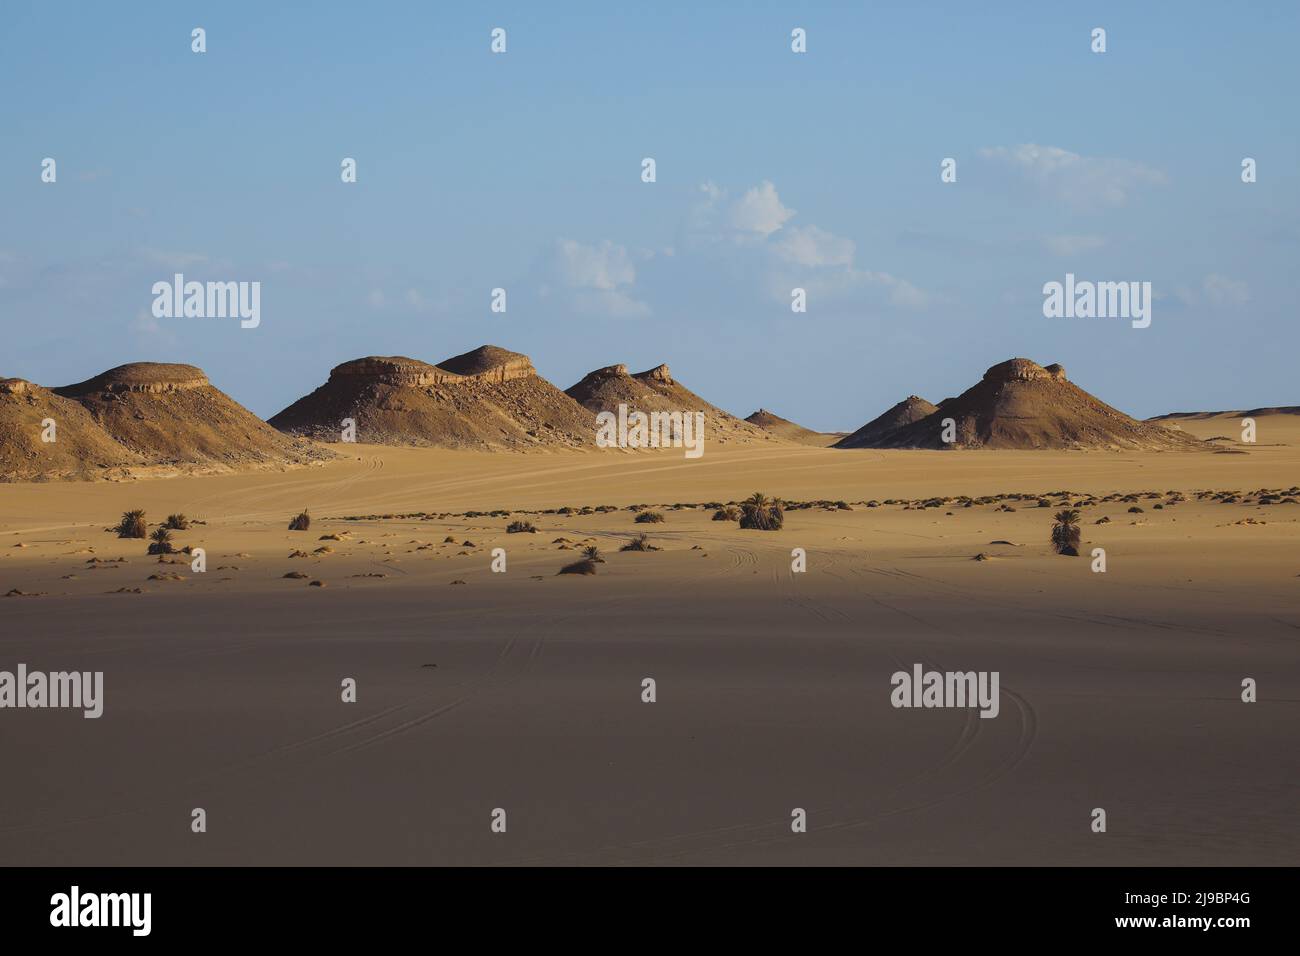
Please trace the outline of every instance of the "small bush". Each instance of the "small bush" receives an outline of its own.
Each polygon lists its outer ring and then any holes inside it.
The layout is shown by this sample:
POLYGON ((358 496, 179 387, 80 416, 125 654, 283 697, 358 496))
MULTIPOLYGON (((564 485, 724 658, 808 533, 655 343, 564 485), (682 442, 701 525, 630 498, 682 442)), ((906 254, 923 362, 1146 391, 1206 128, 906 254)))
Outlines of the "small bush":
POLYGON ((142 539, 147 537, 147 527, 144 510, 133 510, 124 513, 118 526, 114 529, 120 538, 133 538, 142 539))
POLYGON ((1078 511, 1071 509, 1058 512, 1055 516, 1056 523, 1052 527, 1050 539, 1056 553, 1068 556, 1078 556, 1078 548, 1081 538, 1080 530, 1077 524, 1079 517, 1078 511))
POLYGON ((507 533, 537 533, 537 528, 533 525, 531 521, 523 520, 517 520, 509 523, 506 528, 507 533))
POLYGON ((183 531, 189 529, 190 523, 186 515, 182 513, 169 515, 163 525, 164 528, 183 531))
POLYGON ((721 507, 712 515, 712 520, 717 521, 739 521, 741 517, 741 511, 739 507, 730 504, 721 507))
POLYGON ((1133 506, 1127 509, 1128 513, 1135 514, 1139 514, 1144 513, 1144 509, 1137 506, 1133 506))
POLYGON ((305 508, 301 513, 292 519, 288 526, 288 530, 295 531, 308 531, 312 522, 308 512, 305 508))
POLYGON ((659 548, 650 544, 648 536, 642 532, 637 538, 633 539, 621 547, 620 551, 648 552, 660 550, 659 548))
POLYGON ((752 496, 741 503, 740 528, 758 530, 778 530, 783 527, 784 511, 782 503, 777 499, 772 499, 756 491, 752 496))
POLYGON ((664 516, 661 512, 649 511, 644 511, 637 514, 634 520, 635 523, 661 523, 665 520, 664 516))
POLYGON ((596 563, 604 563, 604 559, 598 546, 594 545, 583 547, 583 552, 587 560, 596 563))
POLYGON ((169 554, 173 552, 173 547, 171 543, 171 535, 170 531, 166 525, 161 525, 149 536, 152 542, 148 548, 148 554, 154 555, 169 554))

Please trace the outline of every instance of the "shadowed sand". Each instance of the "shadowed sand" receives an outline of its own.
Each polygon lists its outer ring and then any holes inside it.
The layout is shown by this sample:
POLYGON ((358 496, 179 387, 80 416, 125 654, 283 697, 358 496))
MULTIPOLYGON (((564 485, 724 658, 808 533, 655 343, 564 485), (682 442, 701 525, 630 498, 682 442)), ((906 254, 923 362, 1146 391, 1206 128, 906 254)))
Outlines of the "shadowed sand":
MULTIPOLYGON (((803 447, 706 449, 706 454, 558 452, 518 455, 346 445, 349 458, 298 471, 119 483, 7 485, 0 500, 0 587, 43 596, 0 598, 0 666, 105 671, 105 717, 85 721, 77 711, 0 711, 8 784, 0 811, 0 859, 12 864, 347 863, 1295 864, 1300 858, 1293 800, 1300 695, 1300 505, 1197 500, 1195 491, 1288 488, 1300 482, 1300 424, 1278 416, 1242 454, 850 451, 803 447), (1106 547, 1108 573, 1048 551, 1051 508, 995 506, 788 511, 782 532, 752 532, 672 504, 737 500, 757 489, 789 499, 883 499, 1069 490, 1079 495, 1181 490, 1188 500, 1160 510, 1111 501, 1082 507, 1083 552, 1106 547), (890 675, 915 663, 946 670, 999 670, 1002 712, 988 721, 967 710, 896 710, 889 705, 890 675), (145 544, 103 532, 130 507, 145 507, 151 524, 176 511, 206 522, 174 537, 208 553, 207 574, 145 557, 145 544), (635 525, 633 512, 530 515, 538 534, 506 534, 507 519, 450 513, 643 503, 665 512, 664 524, 635 525), (606 557, 594 577, 555 574, 594 542, 606 557), (644 530, 663 551, 625 554, 618 546, 644 530), (306 506, 314 518, 309 532, 288 532, 287 520, 306 506), (1239 702, 1242 677, 1258 680, 1260 703, 1239 702), (791 808, 808 810, 809 833, 790 833, 791 808), (1107 808, 1109 833, 1089 832, 1092 808, 1107 808), (207 810, 209 833, 190 833, 191 808, 207 810), (338 701, 343 677, 358 680, 358 703, 338 701), (793 547, 808 550, 808 573, 790 573, 793 547), (489 832, 494 807, 508 810, 508 833, 489 832), (658 702, 641 703, 641 678, 656 678, 658 702), (507 549, 508 572, 489 571, 495 547, 507 549), (446 517, 342 519, 417 511, 446 517)), ((1198 438, 1237 434, 1214 421, 1181 423, 1198 438)))

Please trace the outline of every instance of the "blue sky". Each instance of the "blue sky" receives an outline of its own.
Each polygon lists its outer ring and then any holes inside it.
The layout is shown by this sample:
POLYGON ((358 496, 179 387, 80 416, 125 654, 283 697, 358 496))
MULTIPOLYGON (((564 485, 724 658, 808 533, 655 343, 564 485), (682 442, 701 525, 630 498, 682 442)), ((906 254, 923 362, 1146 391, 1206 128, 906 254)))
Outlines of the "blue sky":
POLYGON ((0 265, 1 373, 59 386, 131 360, 192 362, 251 409, 267 417, 324 381, 330 366, 364 354, 403 354, 435 362, 487 341, 530 354, 541 373, 563 389, 593 368, 621 361, 639 370, 666 360, 683 383, 740 416, 762 406, 815 428, 853 429, 911 392, 937 401, 974 383, 987 366, 1016 355, 1065 365, 1072 380, 1132 414, 1299 403, 1300 171, 1296 115, 1300 5, 1292 3, 612 3, 8 3, 0 15, 0 265), (153 319, 151 285, 178 270, 188 279, 262 282, 262 325, 254 330, 223 319, 153 319), (1156 299, 1149 329, 1117 319, 1045 319, 1041 287, 1070 273, 1096 281, 1151 281, 1156 299), (343 156, 358 160, 358 183, 339 181, 343 156), (488 51, 493 26, 507 30, 507 54, 488 51), (808 289, 808 312, 790 312, 792 287, 808 289), (489 311, 491 288, 507 289, 507 313, 489 311), (1107 29, 1107 53, 1090 52, 1091 28, 1107 29), (807 54, 790 52, 792 28, 807 29, 807 54), (191 53, 190 30, 206 29, 208 53, 191 53), (1258 161, 1258 182, 1241 183, 1242 157, 1258 161), (943 158, 957 159, 957 183, 939 182, 943 158), (40 182, 42 158, 57 160, 57 183, 40 182), (642 157, 656 159, 657 182, 641 182, 642 157))

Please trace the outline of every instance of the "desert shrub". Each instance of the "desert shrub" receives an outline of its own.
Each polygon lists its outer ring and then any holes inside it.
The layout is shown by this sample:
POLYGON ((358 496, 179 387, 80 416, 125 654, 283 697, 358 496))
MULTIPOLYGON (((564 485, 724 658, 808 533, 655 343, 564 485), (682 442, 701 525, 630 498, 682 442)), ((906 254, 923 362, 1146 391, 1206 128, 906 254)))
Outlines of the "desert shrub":
POLYGON ((586 560, 596 563, 604 563, 604 559, 598 546, 594 545, 589 545, 582 549, 586 560))
POLYGON ((308 512, 305 508, 302 512, 291 520, 288 526, 288 530, 295 531, 306 531, 310 529, 311 519, 308 512))
POLYGON ((728 504, 719 508, 713 515, 712 520, 717 521, 738 521, 741 517, 741 509, 735 505, 728 504))
POLYGON ((170 554, 174 551, 171 541, 171 534, 169 529, 164 524, 155 529, 150 538, 152 542, 148 548, 148 554, 170 554))
POLYGON ((537 529, 531 521, 523 520, 517 520, 509 523, 506 529, 507 533, 536 533, 537 529))
POLYGON ((163 524, 163 527, 172 530, 188 530, 190 523, 186 515, 182 513, 169 515, 163 524))
POLYGON ((1138 506, 1133 506, 1127 509, 1128 513, 1137 514, 1144 513, 1144 509, 1138 506))
POLYGON ((660 550, 659 548, 650 544, 648 535, 642 533, 636 538, 631 540, 620 548, 620 551, 625 551, 646 552, 660 550))
POLYGON ((1052 527, 1050 539, 1056 553, 1069 556, 1078 556, 1078 548, 1081 538, 1080 530, 1077 523, 1079 519, 1079 511, 1072 509, 1059 511, 1055 516, 1056 523, 1052 527))
POLYGON ((121 520, 115 530, 119 538, 137 538, 142 539, 147 536, 147 527, 144 511, 138 509, 124 513, 121 520))
POLYGON ((642 511, 635 516, 634 523, 661 523, 665 520, 664 516, 661 512, 651 511, 642 511))
POLYGON ((594 575, 596 571, 595 563, 589 559, 583 559, 563 566, 557 574, 567 574, 594 575))
POLYGON ((784 519, 783 505, 780 500, 769 498, 760 492, 756 492, 740 504, 741 511, 740 528, 758 530, 778 530, 782 528, 784 519))

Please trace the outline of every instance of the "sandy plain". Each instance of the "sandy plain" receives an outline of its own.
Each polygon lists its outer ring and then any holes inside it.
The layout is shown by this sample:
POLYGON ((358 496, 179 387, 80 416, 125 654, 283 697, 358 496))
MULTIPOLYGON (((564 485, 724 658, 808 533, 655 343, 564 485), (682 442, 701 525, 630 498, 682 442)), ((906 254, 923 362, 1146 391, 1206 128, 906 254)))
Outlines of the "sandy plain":
MULTIPOLYGON (((48 710, 0 711, 0 864, 156 864, 1296 864, 1300 685, 1300 504, 1257 505, 1248 493, 1300 484, 1300 419, 1282 414, 1259 420, 1258 444, 1209 453, 841 451, 809 447, 712 449, 690 462, 679 451, 504 454, 355 446, 347 459, 289 471, 118 482, 0 485, 0 595, 0 652, 0 666, 104 671, 105 716, 48 710), (1002 710, 990 721, 967 709, 893 709, 890 675, 915 663, 942 670, 998 670, 1002 710), (1152 492, 1160 497, 1081 507, 1085 557, 1061 558, 1047 547, 1051 510, 1029 502, 921 508, 861 502, 1067 491, 1070 498, 1152 492), (145 556, 145 544, 103 530, 135 506, 155 521, 174 511, 203 521, 175 538, 208 553, 206 574, 145 556), (743 531, 693 504, 741 499, 756 489, 791 500, 847 500, 853 510, 793 509, 780 532, 743 531), (597 543, 606 557, 595 576, 556 575, 584 543, 597 543), (506 516, 463 516, 496 508, 536 522, 538 534, 506 534, 506 516), (662 551, 629 554, 617 548, 643 530, 662 551), (664 524, 634 524, 633 503, 664 511, 664 524), (309 532, 288 532, 287 520, 305 506, 315 518, 309 532), (582 505, 620 508, 596 514, 522 514, 582 505), (1204 490, 1247 492, 1235 503, 1195 496, 1204 490), (1091 572, 1091 548, 1107 549, 1107 573, 1091 572), (807 550, 807 573, 791 573, 791 549, 807 550), (792 809, 807 810, 807 833, 791 833, 792 809), (1258 682, 1258 703, 1240 701, 1245 677, 1258 682), (207 811, 207 833, 190 832, 194 807, 207 811), (344 677, 357 680, 357 702, 339 700, 344 677), (1095 807, 1107 809, 1107 833, 1089 829, 1095 807), (506 549, 507 572, 491 572, 492 548, 506 549), (507 832, 490 831, 493 809, 506 809, 507 832), (644 677, 657 681, 656 703, 641 702, 644 677), (1187 500, 1155 510, 1175 490, 1187 500)), ((1199 438, 1238 435, 1235 419, 1185 422, 1199 438)))

